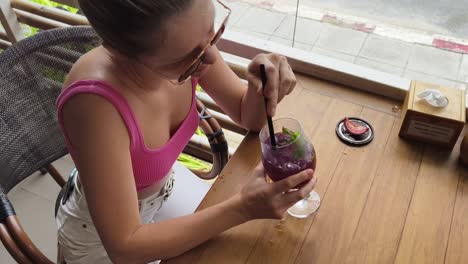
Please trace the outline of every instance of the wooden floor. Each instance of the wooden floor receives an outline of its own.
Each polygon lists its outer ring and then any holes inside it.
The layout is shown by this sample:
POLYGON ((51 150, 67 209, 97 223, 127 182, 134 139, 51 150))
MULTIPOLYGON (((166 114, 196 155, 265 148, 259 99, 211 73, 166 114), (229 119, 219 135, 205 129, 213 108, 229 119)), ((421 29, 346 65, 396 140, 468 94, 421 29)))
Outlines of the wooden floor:
MULTIPOLYGON (((261 220, 253 221, 227 231, 218 237, 174 260, 169 263, 315 263, 448 263, 468 263, 468 172, 458 165, 459 142, 452 152, 420 143, 404 141, 397 136, 401 122, 399 108, 401 103, 313 79, 299 76, 299 84, 293 95, 286 99, 279 109, 280 116, 297 118, 302 122, 316 149, 318 185, 316 189, 322 196, 322 203, 318 214, 303 220, 287 217, 286 221, 261 220), (358 148, 346 146, 337 139, 334 130, 336 123, 345 116, 355 116, 364 118, 372 124, 375 131, 375 140, 367 146, 358 148)), ((256 135, 249 135, 199 208, 204 208, 221 201, 238 191, 247 180, 246 176, 261 156, 256 135)))

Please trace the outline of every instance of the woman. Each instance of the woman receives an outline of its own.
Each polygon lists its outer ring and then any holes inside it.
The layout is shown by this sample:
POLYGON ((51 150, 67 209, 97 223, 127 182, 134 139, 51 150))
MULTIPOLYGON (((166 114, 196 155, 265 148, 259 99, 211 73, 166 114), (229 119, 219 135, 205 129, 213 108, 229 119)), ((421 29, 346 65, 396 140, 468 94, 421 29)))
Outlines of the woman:
POLYGON ((222 59, 215 45, 223 30, 213 29, 215 5, 228 9, 223 3, 206 0, 80 0, 79 4, 93 27, 103 40, 103 44, 86 54, 73 66, 58 101, 59 119, 71 154, 79 173, 70 195, 66 195, 57 215, 59 245, 67 263, 142 263, 174 257, 232 227, 253 219, 270 218, 280 219, 288 208, 312 190, 315 183, 312 171, 305 171, 279 182, 267 184, 264 179, 265 175, 261 165, 251 172, 251 180, 240 192, 224 202, 190 215, 160 222, 151 221, 170 191, 174 176, 171 167, 198 125, 198 117, 194 103, 195 86, 198 81, 204 89, 233 120, 249 130, 259 131, 265 123, 261 82, 259 78, 259 64, 265 64, 268 78, 266 94, 269 98, 268 113, 274 117, 277 103, 295 87, 295 78, 285 58, 274 54, 256 56, 249 65, 248 86, 244 85, 222 59), (288 192, 292 187, 311 179, 309 183, 296 192, 288 192))

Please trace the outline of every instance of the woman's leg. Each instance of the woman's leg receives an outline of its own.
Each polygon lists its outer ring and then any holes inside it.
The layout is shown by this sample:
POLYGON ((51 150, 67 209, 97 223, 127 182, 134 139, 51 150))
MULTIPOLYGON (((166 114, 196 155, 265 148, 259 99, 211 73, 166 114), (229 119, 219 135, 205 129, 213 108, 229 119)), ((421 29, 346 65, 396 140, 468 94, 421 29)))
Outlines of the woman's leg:
POLYGON ((102 263, 111 263, 104 248, 97 232, 91 219, 85 197, 78 188, 75 180, 75 186, 71 194, 63 205, 61 202, 57 214, 56 221, 58 228, 58 241, 60 253, 67 264, 102 263))

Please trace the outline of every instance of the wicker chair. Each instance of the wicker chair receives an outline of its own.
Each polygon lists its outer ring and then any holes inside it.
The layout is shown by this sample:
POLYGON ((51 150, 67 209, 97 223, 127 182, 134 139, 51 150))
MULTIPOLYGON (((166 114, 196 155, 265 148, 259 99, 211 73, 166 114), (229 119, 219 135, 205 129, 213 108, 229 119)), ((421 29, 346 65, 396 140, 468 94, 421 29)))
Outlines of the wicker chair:
MULTIPOLYGON (((6 194, 16 185, 36 171, 43 169, 49 172, 60 186, 64 186, 65 180, 50 164, 54 161, 67 154, 67 149, 57 122, 56 106, 55 101, 61 90, 63 81, 73 64, 80 56, 100 43, 99 39, 90 27, 83 26, 48 30, 41 32, 14 45, 0 54, 0 203, 0 238, 7 249, 14 259, 20 263, 53 263, 43 255, 31 241, 19 223, 13 207, 6 194)), ((213 169, 209 172, 196 172, 200 177, 206 179, 215 177, 225 165, 228 159, 227 144, 220 126, 210 115, 202 103, 198 100, 197 105, 200 112, 201 121, 200 125, 208 137, 213 155, 213 169)), ((193 146, 186 149, 197 150, 199 146, 193 146)))

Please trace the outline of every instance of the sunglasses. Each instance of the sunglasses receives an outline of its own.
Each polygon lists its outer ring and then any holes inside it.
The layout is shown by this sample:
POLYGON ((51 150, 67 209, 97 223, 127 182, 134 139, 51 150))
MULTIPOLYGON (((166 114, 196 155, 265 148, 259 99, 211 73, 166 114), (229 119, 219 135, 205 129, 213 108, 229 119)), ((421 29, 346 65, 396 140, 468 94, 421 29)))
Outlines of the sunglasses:
POLYGON ((226 28, 227 22, 229 18, 231 13, 231 9, 226 5, 219 0, 216 1, 223 6, 227 11, 228 13, 221 24, 220 28, 217 30, 215 34, 210 41, 202 50, 200 53, 190 65, 181 75, 178 79, 177 82, 172 82, 175 84, 182 84, 187 81, 194 72, 196 72, 199 67, 202 63, 202 59, 208 49, 209 48, 217 44, 217 43, 220 39, 226 28))

